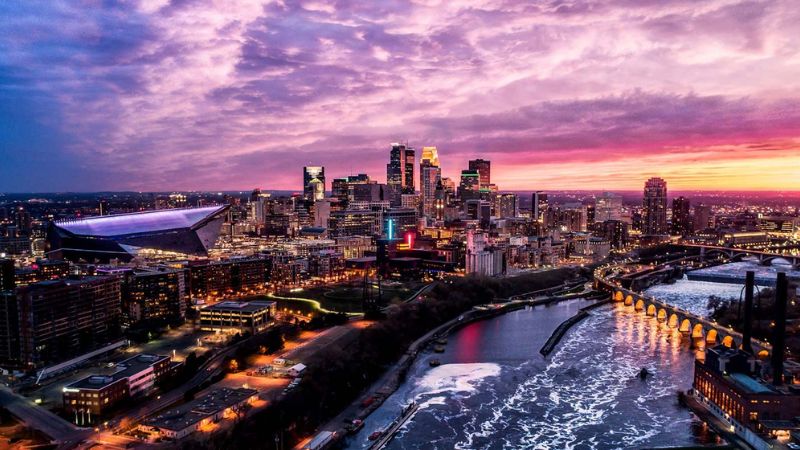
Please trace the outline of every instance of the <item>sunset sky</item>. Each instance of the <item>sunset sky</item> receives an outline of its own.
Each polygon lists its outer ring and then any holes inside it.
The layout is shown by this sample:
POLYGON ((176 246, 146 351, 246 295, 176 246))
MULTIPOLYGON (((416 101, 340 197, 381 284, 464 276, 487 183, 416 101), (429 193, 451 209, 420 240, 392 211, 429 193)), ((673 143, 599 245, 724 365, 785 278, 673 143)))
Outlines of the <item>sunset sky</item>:
POLYGON ((666 177, 671 189, 800 190, 800 7, 797 1, 598 0, 586 1, 254 1, 232 0, 50 1, 8 0, 0 2, 0 191, 181 190, 300 189, 303 165, 325 165, 328 179, 362 171, 384 181, 390 142, 407 141, 414 147, 437 145, 445 176, 457 177, 469 158, 482 157, 493 162, 493 181, 503 189, 640 189, 648 176, 666 177))

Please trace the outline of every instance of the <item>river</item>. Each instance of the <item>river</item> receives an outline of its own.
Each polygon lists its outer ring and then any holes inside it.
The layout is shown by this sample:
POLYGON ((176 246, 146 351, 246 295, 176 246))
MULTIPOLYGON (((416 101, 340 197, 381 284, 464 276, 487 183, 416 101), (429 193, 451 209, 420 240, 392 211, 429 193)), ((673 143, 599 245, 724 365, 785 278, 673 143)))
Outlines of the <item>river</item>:
POLYGON ((555 351, 546 359, 538 352, 555 327, 589 302, 576 300, 555 305, 524 309, 466 326, 452 335, 444 353, 422 353, 410 370, 408 380, 377 410, 367 419, 364 429, 349 443, 349 449, 367 448, 369 434, 385 427, 396 418, 402 406, 413 400, 421 404, 420 409, 386 448, 393 449, 624 449, 704 443, 716 439, 688 411, 678 406, 676 392, 691 387, 694 356, 679 336, 658 330, 655 320, 618 305, 609 305, 592 311, 590 316, 568 332, 555 351), (648 367, 655 375, 643 382, 636 376, 642 367, 648 367), (428 361, 435 358, 441 361, 440 367, 431 368, 428 361))

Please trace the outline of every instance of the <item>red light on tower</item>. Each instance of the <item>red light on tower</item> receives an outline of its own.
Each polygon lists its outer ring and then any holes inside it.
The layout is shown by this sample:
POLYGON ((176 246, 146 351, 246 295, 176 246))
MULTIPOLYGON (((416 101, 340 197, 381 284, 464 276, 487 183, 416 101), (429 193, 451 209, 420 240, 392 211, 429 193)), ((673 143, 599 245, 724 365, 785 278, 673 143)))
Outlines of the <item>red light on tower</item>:
POLYGON ((410 232, 407 232, 405 238, 405 240, 409 247, 409 249, 413 249, 414 247, 414 233, 410 232))

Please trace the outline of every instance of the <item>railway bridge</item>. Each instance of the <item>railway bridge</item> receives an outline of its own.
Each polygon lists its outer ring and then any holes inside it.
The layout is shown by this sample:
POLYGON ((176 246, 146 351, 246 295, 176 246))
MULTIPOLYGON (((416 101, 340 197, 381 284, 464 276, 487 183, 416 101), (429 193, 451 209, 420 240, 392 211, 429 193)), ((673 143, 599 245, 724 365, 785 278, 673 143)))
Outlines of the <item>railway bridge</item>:
POLYGON ((758 258, 760 264, 765 265, 770 265, 777 260, 784 260, 790 264, 794 270, 800 269, 800 256, 766 252, 758 250, 754 250, 717 246, 698 244, 681 244, 682 247, 700 249, 700 258, 715 256, 724 256, 731 260, 740 260, 744 257, 749 256, 753 256, 758 258))

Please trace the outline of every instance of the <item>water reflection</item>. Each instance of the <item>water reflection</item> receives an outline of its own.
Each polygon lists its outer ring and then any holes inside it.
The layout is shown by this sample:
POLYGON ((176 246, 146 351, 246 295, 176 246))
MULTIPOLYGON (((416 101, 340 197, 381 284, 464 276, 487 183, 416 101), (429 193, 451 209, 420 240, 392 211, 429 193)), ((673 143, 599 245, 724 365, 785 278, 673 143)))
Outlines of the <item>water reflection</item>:
POLYGON ((690 348, 691 339, 632 308, 613 304, 595 311, 567 334, 550 358, 544 359, 537 353, 554 328, 586 303, 570 302, 553 307, 519 311, 468 326, 451 336, 444 354, 424 354, 411 369, 408 382, 368 419, 365 429, 350 448, 365 448, 368 444, 367 435, 392 421, 402 405, 413 399, 424 406, 387 449, 465 448, 496 449, 537 448, 594 449, 696 444, 713 440, 688 411, 678 406, 676 392, 691 387, 694 353, 690 348), (645 366, 654 375, 641 382, 637 373, 645 366), (430 370, 427 362, 434 357, 441 360, 442 366, 430 370))

